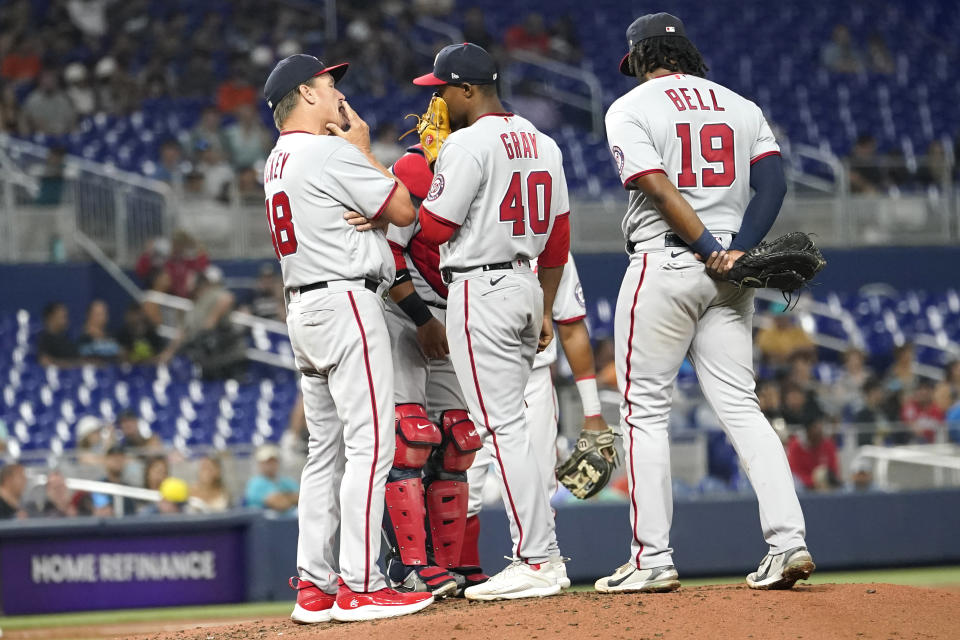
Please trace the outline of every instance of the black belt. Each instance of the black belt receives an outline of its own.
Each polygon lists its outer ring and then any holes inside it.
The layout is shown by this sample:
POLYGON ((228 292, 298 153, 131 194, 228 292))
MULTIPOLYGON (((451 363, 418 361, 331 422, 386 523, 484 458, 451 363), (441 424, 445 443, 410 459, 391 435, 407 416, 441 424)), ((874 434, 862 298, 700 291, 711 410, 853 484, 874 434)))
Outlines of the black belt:
POLYGON ((441 275, 444 283, 449 285, 452 280, 452 273, 462 273, 472 271, 476 269, 481 269, 485 271, 513 269, 514 263, 519 262, 524 265, 529 267, 529 260, 525 259, 516 259, 510 261, 489 264, 475 267, 463 268, 447 268, 441 269, 441 275))
MULTIPOLYGON (((689 245, 685 242, 676 233, 666 233, 664 237, 664 247, 669 248, 678 248, 680 247, 690 249, 689 245)), ((626 244, 627 252, 633 254, 638 243, 631 241, 626 244)), ((732 234, 731 241, 736 237, 736 234, 732 234)))
MULTIPOLYGON (((302 294, 314 290, 327 288, 329 285, 329 281, 322 281, 298 287, 290 287, 287 291, 292 292, 296 291, 302 294)), ((369 278, 364 278, 364 287, 372 292, 377 293, 379 289, 379 282, 369 278)))

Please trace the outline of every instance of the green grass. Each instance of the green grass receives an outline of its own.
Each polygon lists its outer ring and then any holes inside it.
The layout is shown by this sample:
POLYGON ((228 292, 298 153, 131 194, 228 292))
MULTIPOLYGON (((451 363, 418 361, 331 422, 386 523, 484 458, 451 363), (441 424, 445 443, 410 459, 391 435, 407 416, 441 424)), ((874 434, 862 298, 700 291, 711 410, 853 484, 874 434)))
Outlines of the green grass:
MULTIPOLYGON (((112 611, 99 611, 23 616, 0 617, 0 626, 4 631, 54 627, 96 625, 187 620, 205 620, 267 617, 288 615, 293 601, 146 609, 131 609, 112 611)), ((926 587, 960 586, 960 566, 935 567, 815 573, 809 582, 814 584, 833 583, 864 583, 877 582, 926 587)), ((687 587, 721 584, 743 584, 744 576, 701 578, 688 578, 681 576, 681 583, 687 587)), ((592 591, 592 585, 575 585, 573 591, 592 591)))

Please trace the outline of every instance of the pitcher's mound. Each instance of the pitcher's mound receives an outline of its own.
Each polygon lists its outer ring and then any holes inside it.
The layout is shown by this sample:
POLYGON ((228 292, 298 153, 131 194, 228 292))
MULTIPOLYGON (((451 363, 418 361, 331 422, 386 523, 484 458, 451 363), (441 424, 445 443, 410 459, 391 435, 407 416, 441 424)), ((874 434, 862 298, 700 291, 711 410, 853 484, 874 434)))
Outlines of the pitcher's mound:
POLYGON ((414 640, 418 638, 443 638, 453 640, 541 640, 586 638, 644 640, 753 638, 757 640, 789 639, 794 640, 848 640, 902 638, 957 638, 960 628, 960 592, 881 584, 798 585, 791 591, 753 591, 744 586, 727 585, 686 588, 667 594, 622 594, 570 593, 547 598, 498 603, 474 603, 461 600, 440 601, 417 615, 365 623, 329 624, 305 627, 280 618, 226 625, 197 627, 185 622, 183 631, 154 633, 136 637, 143 640, 286 640, 313 639, 414 640))

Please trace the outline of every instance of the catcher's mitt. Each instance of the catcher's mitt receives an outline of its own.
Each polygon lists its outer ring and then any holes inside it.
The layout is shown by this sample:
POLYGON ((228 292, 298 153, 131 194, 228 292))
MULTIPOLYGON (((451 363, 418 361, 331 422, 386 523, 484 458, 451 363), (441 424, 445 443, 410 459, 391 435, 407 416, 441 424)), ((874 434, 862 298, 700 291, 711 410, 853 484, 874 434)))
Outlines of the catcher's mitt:
POLYGON ((765 241, 748 251, 735 262, 729 272, 728 280, 741 287, 780 289, 784 292, 791 292, 806 286, 812 279, 827 264, 820 251, 810 237, 804 232, 792 232, 769 241, 765 241))
POLYGON ((569 459, 557 466, 556 473, 558 480, 576 497, 580 499, 590 498, 605 487, 618 463, 618 455, 614 446, 615 434, 611 428, 604 431, 582 430, 569 459))
POLYGON ((425 157, 429 165, 433 165, 439 154, 441 146, 451 132, 447 103, 437 95, 433 95, 426 111, 422 115, 408 114, 406 118, 413 117, 418 118, 417 126, 403 134, 400 139, 415 131, 418 133, 425 157))

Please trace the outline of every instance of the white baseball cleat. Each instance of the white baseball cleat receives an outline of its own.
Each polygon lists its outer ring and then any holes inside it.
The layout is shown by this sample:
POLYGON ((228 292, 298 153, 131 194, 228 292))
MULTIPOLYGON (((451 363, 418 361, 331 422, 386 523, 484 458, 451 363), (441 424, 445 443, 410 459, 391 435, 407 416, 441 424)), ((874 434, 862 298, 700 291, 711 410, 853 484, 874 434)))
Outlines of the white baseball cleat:
POLYGON ((678 578, 678 574, 674 566, 670 565, 646 569, 639 569, 632 562, 628 562, 617 569, 613 575, 597 580, 594 588, 599 592, 605 593, 628 592, 640 592, 645 593, 674 591, 681 586, 678 578))
POLYGON ((571 582, 567 575, 565 564, 569 559, 561 556, 550 558, 550 563, 557 575, 558 582, 563 590, 571 587, 571 582))
POLYGON ((790 589, 798 580, 807 579, 814 571, 816 567, 807 548, 799 546, 778 554, 767 554, 758 567, 757 571, 750 573, 746 578, 747 585, 753 589, 769 590, 790 589))
POLYGON ((507 567, 483 583, 469 587, 464 590, 464 596, 470 600, 488 601, 503 599, 517 599, 555 595, 561 591, 561 583, 550 561, 534 565, 530 565, 520 560, 514 560, 507 567))

